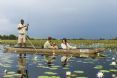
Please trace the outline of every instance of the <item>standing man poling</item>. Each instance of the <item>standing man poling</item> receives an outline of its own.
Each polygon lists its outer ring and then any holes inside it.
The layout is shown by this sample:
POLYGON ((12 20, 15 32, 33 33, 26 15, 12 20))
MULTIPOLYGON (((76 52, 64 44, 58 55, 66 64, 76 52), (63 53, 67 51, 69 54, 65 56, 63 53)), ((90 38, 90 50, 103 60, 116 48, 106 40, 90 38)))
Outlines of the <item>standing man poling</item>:
POLYGON ((26 32, 28 29, 28 25, 26 25, 24 24, 24 20, 22 18, 20 21, 20 24, 18 24, 19 35, 18 38, 18 43, 20 47, 26 47, 26 32))

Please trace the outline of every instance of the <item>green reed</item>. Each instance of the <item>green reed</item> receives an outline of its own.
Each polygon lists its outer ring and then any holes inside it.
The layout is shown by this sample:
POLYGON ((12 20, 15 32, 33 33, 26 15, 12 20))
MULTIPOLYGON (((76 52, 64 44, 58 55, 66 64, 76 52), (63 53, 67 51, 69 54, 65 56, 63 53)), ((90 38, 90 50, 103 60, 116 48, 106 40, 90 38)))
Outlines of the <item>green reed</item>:
MULTIPOLYGON (((116 48, 117 49, 117 40, 68 40, 68 42, 74 45, 78 46, 78 47, 82 45, 82 46, 85 46, 85 47, 91 47, 92 46, 92 47, 95 46, 96 47, 96 46, 98 47, 99 46, 103 47, 103 48, 116 48)), ((31 43, 35 46, 37 47, 42 47, 44 43, 47 40, 39 39, 39 40, 30 40, 30 41, 28 40, 26 41, 27 46, 32 46, 31 43), (30 42, 32 42, 30 43, 30 42)), ((1 44, 9 44, 9 45, 16 45, 17 44, 17 40, 1 40, 1 44)), ((52 42, 56 43, 59 47, 62 41, 61 40, 52 40, 52 42)))

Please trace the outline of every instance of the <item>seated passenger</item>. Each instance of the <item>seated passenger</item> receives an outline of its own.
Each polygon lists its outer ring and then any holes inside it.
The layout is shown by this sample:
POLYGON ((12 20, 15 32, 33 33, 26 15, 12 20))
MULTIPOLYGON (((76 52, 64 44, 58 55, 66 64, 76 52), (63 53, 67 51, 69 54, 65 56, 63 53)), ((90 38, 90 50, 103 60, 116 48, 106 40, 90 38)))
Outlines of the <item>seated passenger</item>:
POLYGON ((50 48, 54 49, 58 49, 58 45, 57 47, 56 43, 52 43, 52 47, 50 48))
POLYGON ((50 37, 48 37, 48 39, 44 44, 44 48, 48 49, 52 48, 52 43, 51 42, 52 38, 50 37))
POLYGON ((62 39, 61 48, 64 49, 76 49, 76 46, 72 46, 68 44, 70 43, 68 43, 66 38, 64 38, 62 39))

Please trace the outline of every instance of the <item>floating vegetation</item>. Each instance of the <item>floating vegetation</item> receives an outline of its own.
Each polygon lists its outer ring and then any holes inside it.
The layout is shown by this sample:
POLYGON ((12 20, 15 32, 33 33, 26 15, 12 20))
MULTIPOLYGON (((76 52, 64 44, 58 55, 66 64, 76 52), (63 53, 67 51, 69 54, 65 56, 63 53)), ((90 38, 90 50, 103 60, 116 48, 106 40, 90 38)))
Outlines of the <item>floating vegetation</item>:
POLYGON ((115 61, 114 61, 109 65, 114 66, 116 66, 117 65, 115 61))
POLYGON ((66 70, 70 68, 67 67, 62 68, 66 70))
MULTIPOLYGON (((35 57, 32 57, 34 56, 29 54, 29 57, 28 55, 28 53, 26 58, 27 62, 26 67, 28 73, 29 78, 34 76, 34 78, 96 78, 97 74, 98 73, 96 73, 99 68, 100 73, 101 71, 105 77, 108 75, 110 77, 111 75, 111 77, 115 77, 116 75, 117 69, 116 70, 117 64, 116 66, 113 62, 113 64, 114 65, 110 66, 111 64, 110 63, 116 60, 117 56, 116 57, 117 53, 116 55, 117 52, 112 52, 114 51, 108 52, 110 51, 105 51, 104 53, 100 53, 98 57, 95 57, 91 58, 93 57, 84 58, 74 57, 70 58, 66 65, 64 66, 66 67, 62 67, 62 62, 61 64, 60 57, 62 56, 56 56, 56 59, 52 59, 54 58, 50 56, 43 57, 45 56, 36 55, 35 57), (71 75, 67 77, 68 76, 64 74, 66 73, 64 72, 69 71, 71 72, 71 75), (51 66, 49 67, 48 63, 49 61, 51 62, 51 66), (112 76, 112 75, 114 72, 115 76, 112 76), (34 60, 37 63, 33 63, 34 60), (103 57, 105 58, 100 58, 100 56, 103 57), (104 68, 108 68, 109 69, 104 69, 104 68), (116 58, 111 58, 114 57, 116 58), (91 70, 91 74, 90 72, 91 70), (93 71, 95 72, 92 72, 93 71)), ((0 74, 0 78, 1 77, 4 78, 21 78, 21 74, 16 74, 18 73, 12 72, 12 71, 17 71, 19 69, 17 65, 17 58, 16 53, 14 57, 14 54, 6 54, 8 53, 4 54, 3 52, 3 55, 1 49, 0 52, 1 50, 0 57, 0 68, 1 68, 0 72, 3 72, 0 74), (5 69, 10 70, 12 70, 11 72, 6 71, 8 72, 6 73, 4 71, 5 69), (3 77, 3 73, 5 76, 3 77), (8 74, 6 75, 4 74, 8 74), (15 66, 17 67, 14 67, 15 66)))
POLYGON ((104 67, 102 65, 98 65, 93 68, 97 69, 102 69, 104 67))
POLYGON ((8 72, 7 74, 2 77, 5 78, 21 78, 22 74, 18 74, 14 72, 8 72))
POLYGON ((78 78, 89 78, 87 77, 75 77, 78 78))
POLYGON ((8 68, 10 68, 12 66, 8 64, 4 64, 3 67, 8 68))
POLYGON ((84 71, 74 71, 74 73, 84 73, 84 71))
POLYGON ((80 59, 79 61, 75 61, 78 62, 82 62, 80 59))
POLYGON ((12 71, 11 72, 7 72, 8 75, 11 75, 17 73, 12 71))
POLYGON ((39 76, 36 78, 61 78, 58 76, 39 76))
POLYGON ((6 75, 4 76, 2 77, 4 78, 13 78, 13 75, 6 75))
POLYGON ((107 57, 109 55, 103 54, 99 54, 100 58, 107 57))
POLYGON ((59 68, 55 68, 51 67, 48 69, 53 70, 57 70, 59 68))
POLYGON ((52 75, 56 75, 58 73, 50 72, 45 72, 45 74, 52 75))
POLYGON ((117 72, 117 69, 110 69, 110 72, 117 72))
POLYGON ((78 75, 74 74, 71 74, 71 77, 76 77, 78 75))
POLYGON ((109 73, 111 71, 107 70, 99 70, 104 73, 109 73))
POLYGON ((50 66, 53 68, 59 68, 61 66, 50 66))
POLYGON ((23 74, 16 74, 18 73, 14 74, 14 76, 19 77, 23 74))
POLYGON ((48 68, 50 67, 44 66, 37 66, 36 67, 44 68, 48 68))

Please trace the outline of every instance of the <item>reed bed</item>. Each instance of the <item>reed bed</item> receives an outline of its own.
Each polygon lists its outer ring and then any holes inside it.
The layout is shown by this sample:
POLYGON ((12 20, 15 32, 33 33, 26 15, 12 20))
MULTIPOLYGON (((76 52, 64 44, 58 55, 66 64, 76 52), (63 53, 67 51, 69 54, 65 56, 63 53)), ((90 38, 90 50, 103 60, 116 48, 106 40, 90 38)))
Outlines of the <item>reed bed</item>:
MULTIPOLYGON (((112 48, 117 49, 117 40, 69 40, 67 41, 73 45, 77 46, 79 48, 84 47, 88 47, 86 48, 90 47, 88 48, 93 47, 99 47, 108 48, 112 48)), ((38 40, 27 40, 26 44, 28 45, 26 46, 32 46, 31 43, 36 47, 43 47, 43 45, 46 40, 40 39, 38 40)), ((17 40, 1 40, 1 44, 10 45, 15 46, 13 45, 17 45, 17 40)), ((52 42, 56 43, 59 47, 61 43, 61 40, 52 40, 52 42)))

